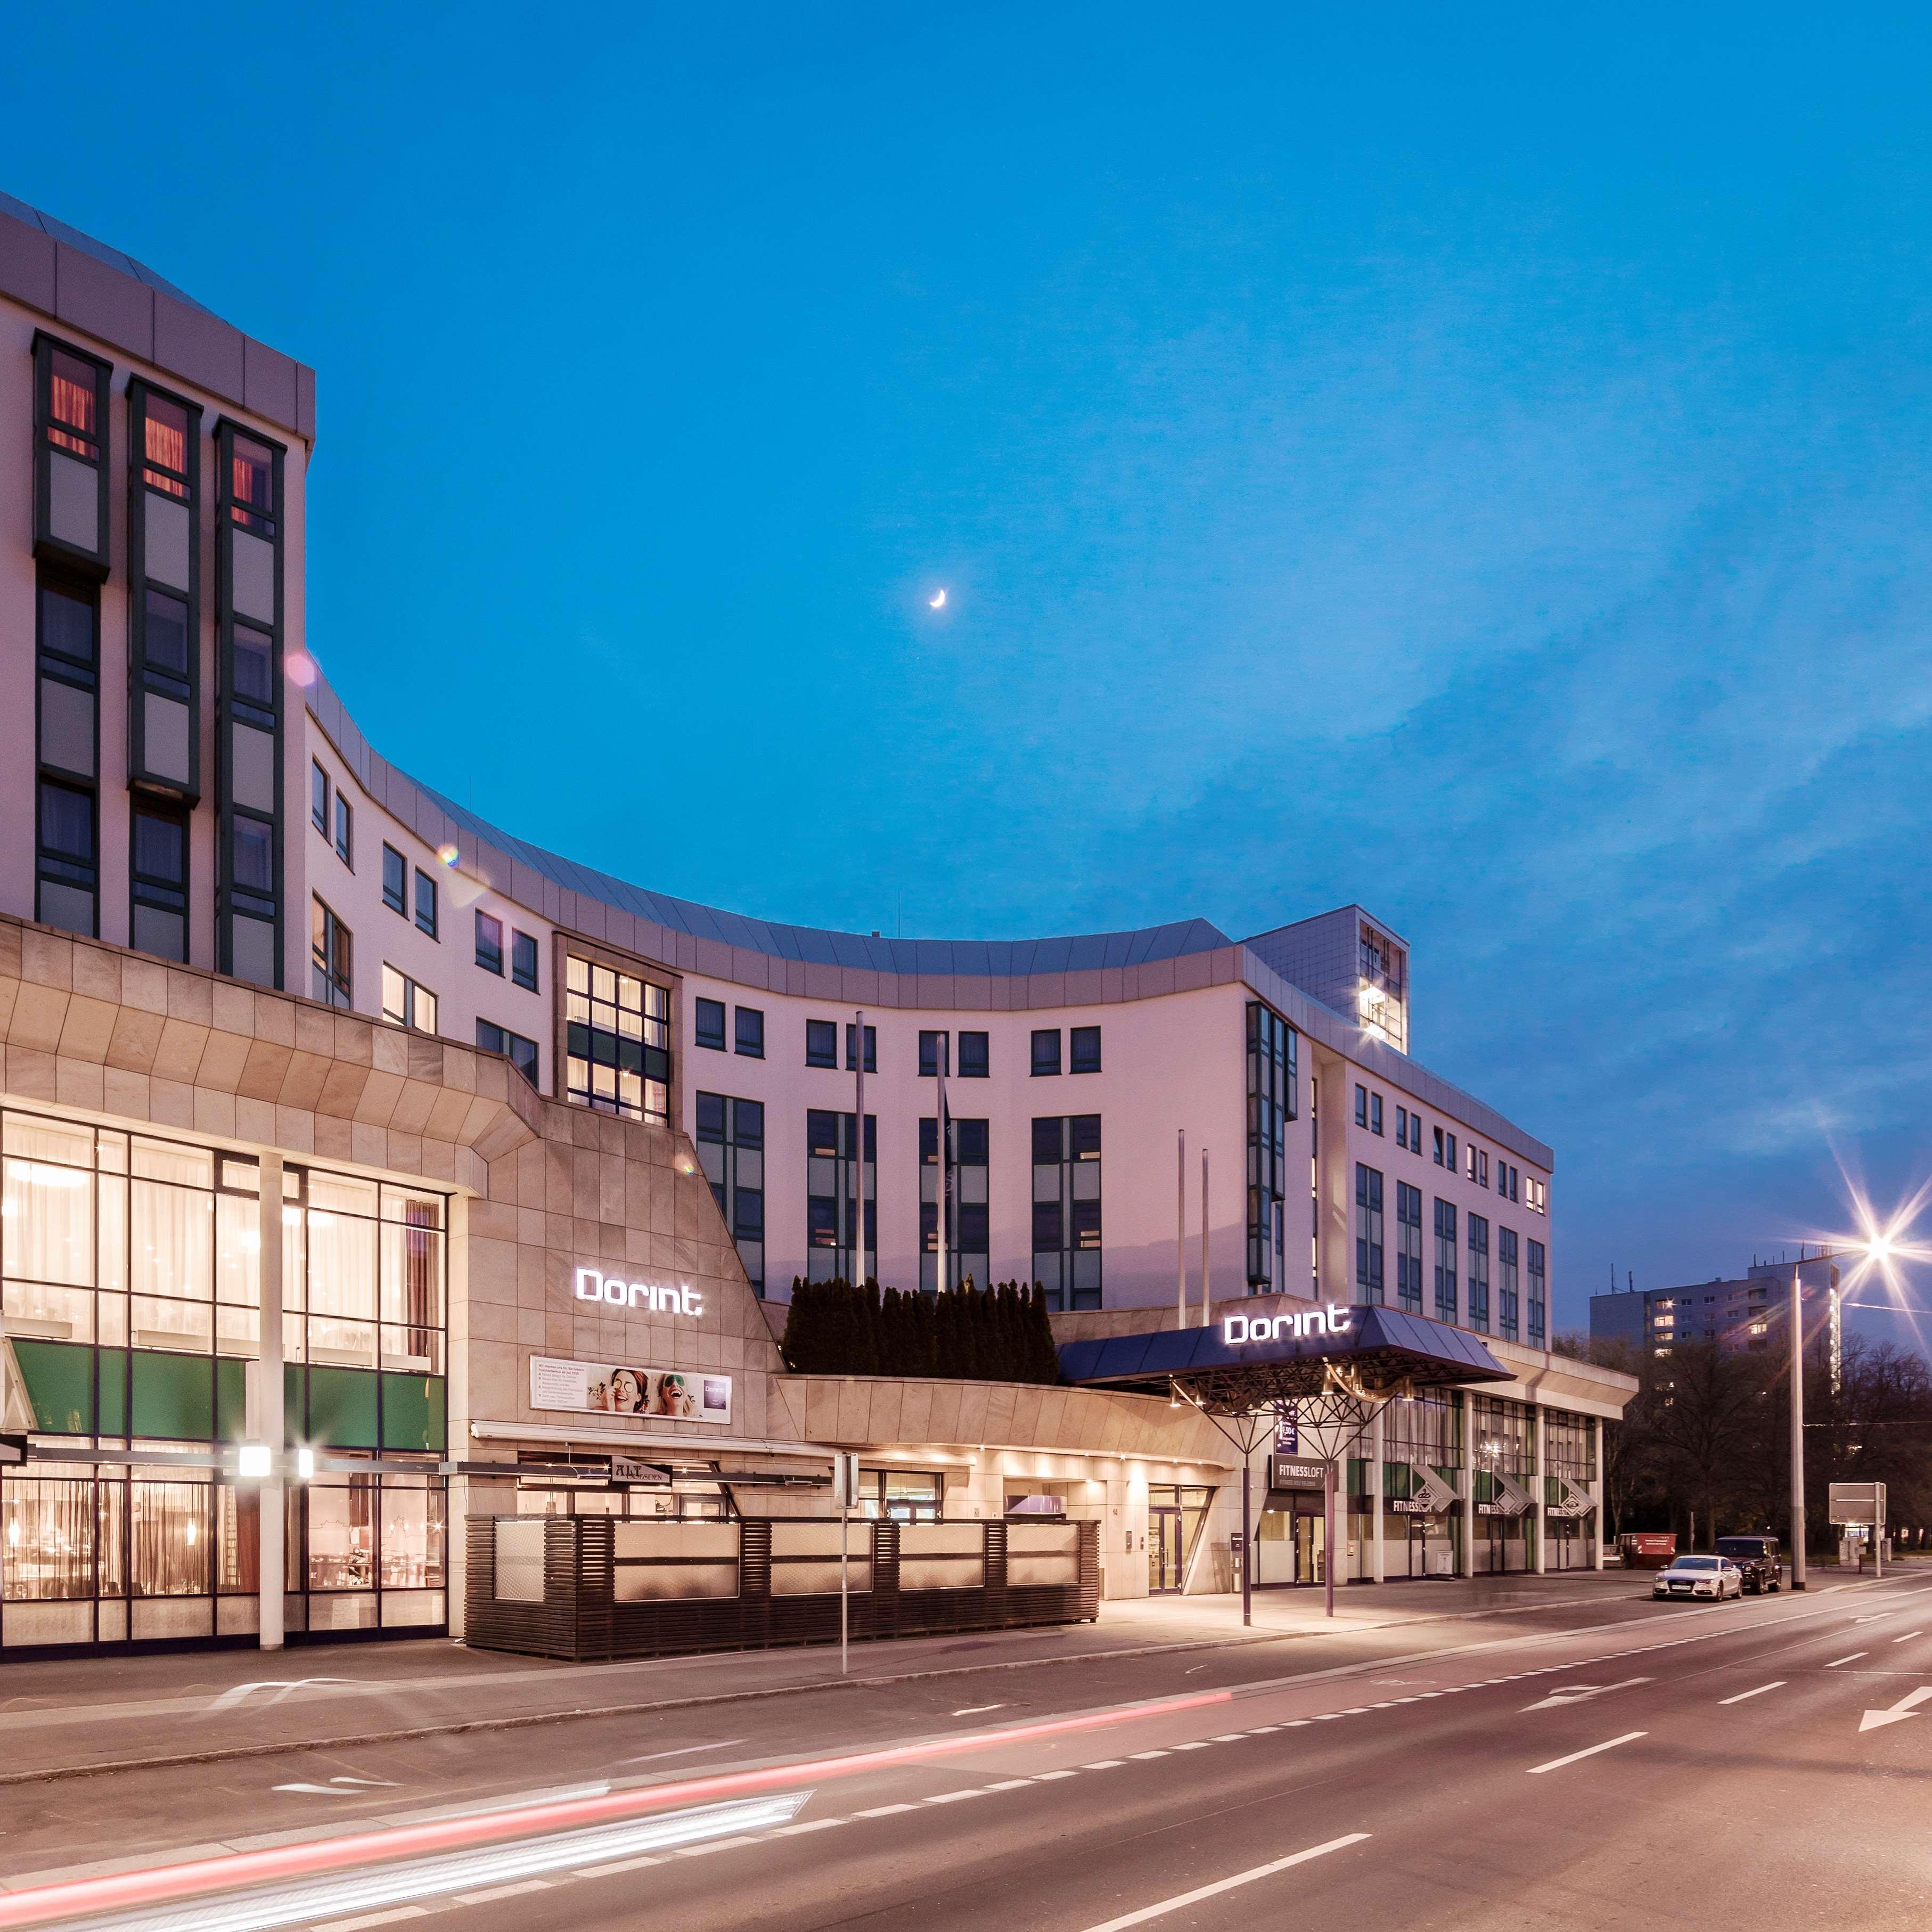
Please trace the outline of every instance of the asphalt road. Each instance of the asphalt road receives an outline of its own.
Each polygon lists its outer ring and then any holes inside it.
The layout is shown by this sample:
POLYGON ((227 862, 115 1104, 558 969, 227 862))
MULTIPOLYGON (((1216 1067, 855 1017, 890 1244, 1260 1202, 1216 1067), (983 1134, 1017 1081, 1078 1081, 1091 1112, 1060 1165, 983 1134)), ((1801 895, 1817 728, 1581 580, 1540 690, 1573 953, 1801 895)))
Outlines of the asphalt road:
POLYGON ((1696 1610, 1626 1600, 1588 1628, 1385 1632, 1355 1640, 1375 1652, 1337 1665, 1274 1646, 1108 1666, 1104 1685, 1082 1669, 952 1680, 555 1729, 434 1740, 225 1766, 152 1790, 158 1773, 14 1788, 0 1859, 11 1874, 122 1852, 134 1870, 0 1897, 0 1924, 77 1922, 123 1932, 246 1932, 275 1924, 354 1932, 436 1916, 458 1932, 577 1932, 597 1927, 1041 1928, 1041 1932, 1362 1922, 1401 1928, 1645 1928, 1713 1916, 1762 1928, 1924 1925, 1932 1907, 1932 1580, 1918 1577, 1696 1610), (248 1849, 205 1854, 205 1869, 164 1860, 197 1837, 248 1849))

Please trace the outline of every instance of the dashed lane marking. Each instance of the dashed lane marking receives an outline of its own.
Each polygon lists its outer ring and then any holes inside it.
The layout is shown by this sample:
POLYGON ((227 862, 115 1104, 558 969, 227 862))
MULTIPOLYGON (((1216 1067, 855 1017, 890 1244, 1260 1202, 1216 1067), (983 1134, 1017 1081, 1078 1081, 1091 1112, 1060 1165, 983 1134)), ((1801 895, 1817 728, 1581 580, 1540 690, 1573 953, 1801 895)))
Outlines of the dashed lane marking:
POLYGON ((1787 1680, 1778 1680, 1732 1696, 1718 1700, 1720 1706, 1733 1705, 1784 1686, 1787 1680))
POLYGON ((1862 1651, 1827 1663, 1823 1667, 1828 1669, 1834 1669, 1868 1655, 1870 1652, 1862 1651))

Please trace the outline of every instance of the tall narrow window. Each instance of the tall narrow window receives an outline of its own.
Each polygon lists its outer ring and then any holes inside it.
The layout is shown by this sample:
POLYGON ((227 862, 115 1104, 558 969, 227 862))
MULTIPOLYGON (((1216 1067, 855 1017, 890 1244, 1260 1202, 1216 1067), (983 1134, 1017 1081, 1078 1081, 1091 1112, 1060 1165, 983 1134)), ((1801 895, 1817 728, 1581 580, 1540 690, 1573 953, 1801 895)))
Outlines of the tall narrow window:
POLYGON ((415 922, 418 928, 433 938, 439 937, 438 894, 436 880, 419 868, 415 872, 415 922))
POLYGON ((1531 1346, 1544 1346, 1546 1333, 1546 1252, 1544 1244, 1532 1239, 1527 1242, 1528 1311, 1527 1339, 1531 1346))
POLYGON ((1031 1074, 1035 1077, 1058 1076, 1061 1072, 1061 1035, 1058 1029, 1040 1029, 1031 1031, 1031 1074))
POLYGON ((353 869, 352 807, 338 786, 334 801, 334 843, 337 854, 344 863, 353 869))
POLYGON ((982 1030, 962 1030, 958 1037, 958 1075, 962 1078, 983 1078, 989 1077, 989 1034, 982 1030))
POLYGON ((40 560, 97 580, 106 578, 109 566, 109 542, 106 422, 111 364, 38 333, 33 340, 35 370, 34 549, 40 560))
POLYGON ((735 1008, 734 1049, 737 1054, 748 1057, 763 1058, 764 1054, 764 1015, 762 1010, 740 1006, 735 1008))
POLYGON ((346 1009, 352 1006, 352 934, 324 902, 316 897, 312 904, 312 998, 326 1004, 346 1009))
POLYGON ((1283 1252, 1286 1186, 1286 1123, 1298 1117, 1298 1036, 1295 1029, 1262 1002, 1251 1001, 1246 1009, 1248 1127, 1247 1279, 1251 1293, 1280 1292, 1286 1282, 1283 1252))
POLYGON ((1358 1162, 1356 1166, 1357 1240, 1356 1283, 1359 1300, 1371 1305, 1379 1305, 1384 1301, 1384 1244, 1383 1173, 1358 1162))
MULTIPOLYGON (((864 1070, 869 1073, 877 1072, 877 1029, 868 1024, 864 1028, 864 1070)), ((856 1054, 856 1022, 845 1024, 844 1030, 845 1047, 845 1071, 854 1071, 856 1054)))
POLYGON ((198 406, 151 386, 138 376, 130 382, 128 394, 130 446, 140 454, 128 469, 128 554, 129 628, 128 770, 130 785, 193 804, 200 796, 200 461, 201 412, 198 406))
POLYGON ((504 971, 503 926, 500 920, 478 909, 475 914, 475 958, 476 965, 500 976, 504 971))
POLYGON ((319 761, 311 761, 310 821, 316 831, 326 837, 329 827, 330 782, 326 771, 319 761))
POLYGON ((385 842, 382 849, 382 891, 385 906, 396 914, 406 915, 406 864, 401 854, 385 842))
POLYGON ((669 988, 574 956, 568 962, 566 1022, 566 1096, 572 1102, 634 1119, 668 1125, 671 1064, 669 1044, 669 988))
POLYGON ((482 1048, 507 1055, 530 1084, 541 1090, 538 1046, 534 1041, 488 1021, 479 1018, 476 1024, 477 1045, 482 1048))
POLYGON ((700 1160, 752 1290, 761 1299, 765 1292, 764 1148, 764 1108, 762 1102, 700 1091, 696 1096, 696 1144, 700 1160))
POLYGON ((1486 1217, 1472 1214, 1467 1216, 1468 1274, 1466 1293, 1468 1327, 1480 1333, 1488 1333, 1490 1324, 1490 1223, 1486 1217))
POLYGON ((538 944, 534 936, 519 931, 512 934, 512 976, 514 984, 533 992, 538 990, 538 944))
POLYGON ((933 1078, 942 1072, 950 1076, 950 1035, 945 1031, 926 1030, 919 1034, 919 1073, 921 1078, 933 1078))
POLYGON ((866 1115, 863 1175, 864 1254, 854 1255, 860 1194, 855 1187, 856 1127, 854 1114, 809 1109, 807 1114, 807 1279, 815 1281, 841 1279, 860 1282, 877 1276, 877 1117, 866 1115))
POLYGON ((1457 1321, 1459 1304, 1458 1276, 1457 1211, 1454 1204, 1438 1198, 1434 1204, 1435 1237, 1435 1316, 1438 1320, 1453 1324, 1457 1321))
POLYGON ((282 449, 226 418, 217 424, 217 560, 220 685, 218 728, 220 862, 218 877, 218 966, 220 970, 265 985, 281 984, 282 777, 284 752, 282 449))
POLYGON ((1102 1028, 1096 1025, 1072 1028, 1069 1030, 1070 1070, 1072 1074, 1097 1073, 1102 1070, 1102 1028))
POLYGON ((1097 1309, 1102 1299, 1102 1153, 1101 1116, 1036 1117, 1032 1123, 1032 1214, 1034 1278, 1042 1285, 1050 1310, 1097 1309))
POLYGON ((91 936, 98 934, 99 859, 98 833, 98 612, 94 591, 76 583, 57 581, 43 576, 38 589, 38 761, 40 772, 35 917, 42 922, 91 936))
POLYGON ((134 949, 179 963, 188 962, 188 829, 183 818, 157 806, 137 803, 132 815, 130 862, 130 944, 134 949))
POLYGON ((723 1052, 726 1046, 726 1007, 724 1002, 700 997, 694 1000, 694 1042, 700 1048, 723 1052))
POLYGON ((938 1287, 938 1255, 940 1202, 945 1201, 948 1234, 946 1288, 958 1288, 970 1280, 978 1287, 988 1286, 989 1248, 988 1121, 953 1116, 949 1110, 946 1159, 943 1174, 938 1158, 938 1136, 933 1118, 922 1118, 920 1126, 920 1173, 921 1287, 930 1293, 938 1287))
POLYGON ((1519 1239, 1516 1232, 1504 1226, 1497 1229, 1498 1292, 1498 1332, 1502 1339, 1513 1342, 1519 1340, 1519 1239))
POLYGON ((1420 1315, 1424 1304, 1423 1268, 1422 1193, 1418 1188, 1397 1182, 1397 1278, 1398 1305, 1406 1312, 1420 1315))
POLYGON ((809 1067, 836 1068, 837 1061, 836 1023, 828 1020, 808 1018, 806 1024, 806 1064, 809 1067))

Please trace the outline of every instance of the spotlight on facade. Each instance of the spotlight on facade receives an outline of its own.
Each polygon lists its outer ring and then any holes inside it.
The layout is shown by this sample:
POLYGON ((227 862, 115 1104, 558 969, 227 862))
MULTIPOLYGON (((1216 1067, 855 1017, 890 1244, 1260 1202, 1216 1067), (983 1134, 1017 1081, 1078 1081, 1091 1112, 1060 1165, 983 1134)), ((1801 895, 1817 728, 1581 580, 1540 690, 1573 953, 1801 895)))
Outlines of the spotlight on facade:
POLYGON ((298 1480, 307 1480, 314 1474, 314 1453, 312 1448, 304 1445, 296 1449, 295 1472, 298 1480))
POLYGON ((238 1475, 244 1479, 265 1479, 271 1474, 272 1460, 270 1450, 266 1444, 244 1443, 239 1445, 238 1454, 238 1475))

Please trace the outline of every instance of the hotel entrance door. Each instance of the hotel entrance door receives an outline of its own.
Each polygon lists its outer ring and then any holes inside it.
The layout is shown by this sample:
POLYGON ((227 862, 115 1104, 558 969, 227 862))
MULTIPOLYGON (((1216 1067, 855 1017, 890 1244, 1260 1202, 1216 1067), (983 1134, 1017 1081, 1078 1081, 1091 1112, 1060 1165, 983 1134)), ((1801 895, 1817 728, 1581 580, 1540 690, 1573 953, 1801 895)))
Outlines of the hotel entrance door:
POLYGON ((1178 1509, 1149 1509, 1147 1543, 1149 1568, 1148 1588, 1151 1594, 1178 1592, 1184 1582, 1184 1553, 1181 1512, 1178 1509))
POLYGON ((1325 1581, 1326 1546, 1323 1496, 1318 1492, 1276 1491, 1270 1492, 1258 1520, 1256 1537, 1255 1583, 1260 1588, 1317 1584, 1325 1581))

